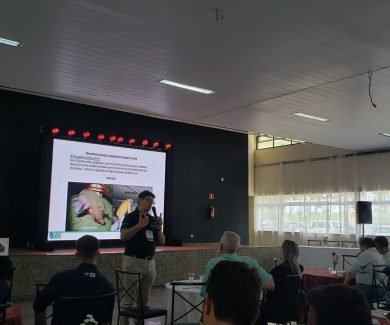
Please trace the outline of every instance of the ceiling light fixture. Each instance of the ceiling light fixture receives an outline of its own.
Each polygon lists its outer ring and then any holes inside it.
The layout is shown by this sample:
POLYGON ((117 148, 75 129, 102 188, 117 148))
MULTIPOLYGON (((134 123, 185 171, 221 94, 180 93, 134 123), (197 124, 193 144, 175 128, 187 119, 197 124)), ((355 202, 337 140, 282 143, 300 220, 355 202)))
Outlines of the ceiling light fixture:
POLYGON ((3 38, 0 38, 0 43, 6 45, 14 47, 21 47, 22 43, 15 41, 3 38))
POLYGON ((303 113, 299 112, 296 112, 291 114, 301 117, 315 120, 323 122, 329 121, 329 119, 316 116, 303 113))
POLYGON ((379 135, 386 136, 386 137, 390 137, 390 134, 388 133, 383 132, 379 133, 379 135))
POLYGON ((210 95, 210 94, 214 94, 216 93, 215 91, 197 87, 180 83, 164 79, 159 81, 160 83, 176 87, 186 89, 188 90, 197 92, 210 95))

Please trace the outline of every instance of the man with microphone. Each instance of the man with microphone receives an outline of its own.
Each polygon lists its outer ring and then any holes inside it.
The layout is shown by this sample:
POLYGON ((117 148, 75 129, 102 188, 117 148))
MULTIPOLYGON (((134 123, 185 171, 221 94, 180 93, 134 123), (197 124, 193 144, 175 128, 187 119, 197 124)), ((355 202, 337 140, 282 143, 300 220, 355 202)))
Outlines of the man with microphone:
MULTIPOLYGON (((155 207, 153 210, 154 217, 148 213, 151 209, 154 203, 155 195, 149 191, 144 191, 138 194, 138 205, 136 209, 130 213, 126 215, 122 223, 120 237, 122 241, 125 241, 125 251, 122 266, 123 271, 141 273, 142 280, 141 285, 143 304, 147 304, 151 289, 156 276, 155 263, 154 257, 156 245, 165 245, 165 236, 162 231, 162 218, 157 216, 155 207)), ((138 287, 136 284, 129 291, 124 300, 123 306, 136 306, 137 302, 129 297, 139 300, 138 287)), ((128 287, 137 280, 136 276, 128 275, 125 279, 126 287, 128 287)), ((121 325, 128 324, 129 318, 121 317, 121 325)))

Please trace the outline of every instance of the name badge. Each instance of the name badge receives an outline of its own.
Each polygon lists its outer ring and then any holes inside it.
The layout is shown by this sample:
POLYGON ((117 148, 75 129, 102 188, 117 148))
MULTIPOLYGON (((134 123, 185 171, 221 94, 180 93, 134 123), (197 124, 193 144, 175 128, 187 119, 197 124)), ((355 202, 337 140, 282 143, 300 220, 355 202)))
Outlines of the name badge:
POLYGON ((146 237, 148 241, 154 241, 153 231, 149 230, 145 230, 146 237))

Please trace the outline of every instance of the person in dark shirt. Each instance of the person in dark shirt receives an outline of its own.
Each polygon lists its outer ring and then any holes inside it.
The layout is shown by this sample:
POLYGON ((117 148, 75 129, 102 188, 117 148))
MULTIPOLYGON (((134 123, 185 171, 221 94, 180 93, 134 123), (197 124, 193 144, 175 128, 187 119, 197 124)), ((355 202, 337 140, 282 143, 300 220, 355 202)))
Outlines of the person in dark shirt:
POLYGON ((7 256, 0 256, 0 304, 3 304, 10 300, 10 282, 13 270, 12 271, 13 265, 11 259, 7 256))
POLYGON ((97 269, 96 263, 99 252, 99 242, 97 238, 89 235, 85 235, 77 240, 77 248, 76 257, 79 261, 79 265, 75 269, 63 271, 56 274, 52 277, 47 285, 37 296, 33 306, 35 312, 37 325, 46 324, 46 308, 54 302, 53 311, 52 325, 59 324, 60 322, 58 298, 63 297, 93 296, 115 292, 112 285, 97 269))
MULTIPOLYGON (((141 288, 140 288, 142 295, 143 305, 147 304, 152 286, 156 276, 155 264, 154 257, 156 245, 164 245, 165 241, 165 237, 162 231, 162 217, 153 217, 148 213, 151 209, 154 202, 155 195, 149 191, 143 191, 138 196, 138 206, 134 211, 126 215, 122 223, 121 230, 121 240, 125 242, 125 251, 122 266, 123 271, 141 273, 142 277, 141 288)), ((139 301, 130 299, 130 297, 139 297, 138 292, 138 286, 132 286, 129 294, 124 297, 122 306, 137 306, 139 301)), ((124 278, 125 284, 128 287, 137 280, 137 277, 128 275, 124 278)), ((128 324, 129 318, 121 317, 121 324, 128 324)))
POLYGON ((283 262, 273 268, 271 272, 275 285, 274 291, 268 291, 266 294, 266 298, 261 312, 259 324, 267 324, 267 322, 276 322, 284 323, 284 322, 298 319, 298 296, 303 269, 302 265, 298 263, 299 248, 296 242, 289 240, 285 240, 282 245, 283 262))

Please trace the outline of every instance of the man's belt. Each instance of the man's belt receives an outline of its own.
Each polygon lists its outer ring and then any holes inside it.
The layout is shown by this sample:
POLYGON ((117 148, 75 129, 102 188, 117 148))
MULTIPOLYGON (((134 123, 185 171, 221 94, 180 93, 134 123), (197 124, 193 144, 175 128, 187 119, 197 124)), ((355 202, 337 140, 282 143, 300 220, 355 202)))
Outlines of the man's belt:
POLYGON ((139 259, 146 260, 153 260, 154 258, 154 256, 144 256, 132 255, 128 255, 128 256, 139 259))

